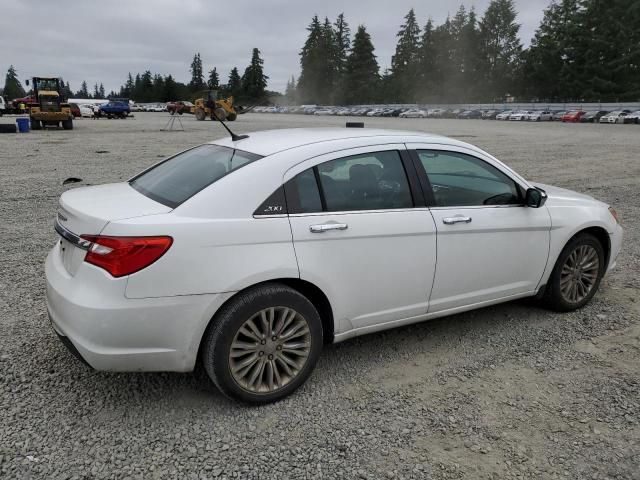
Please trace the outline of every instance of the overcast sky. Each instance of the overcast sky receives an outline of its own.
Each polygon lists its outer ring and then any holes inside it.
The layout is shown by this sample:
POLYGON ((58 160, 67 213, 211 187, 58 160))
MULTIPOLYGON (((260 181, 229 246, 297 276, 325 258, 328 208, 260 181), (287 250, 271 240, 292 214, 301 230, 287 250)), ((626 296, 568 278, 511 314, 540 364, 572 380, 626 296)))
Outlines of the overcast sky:
MULTIPOLYGON (((265 73, 270 77, 268 89, 283 91, 290 76, 299 74, 299 52, 306 38, 306 27, 314 14, 333 20, 342 11, 354 34, 358 24, 364 24, 371 35, 381 69, 389 66, 396 42, 396 34, 408 10, 413 7, 422 27, 430 16, 436 24, 442 23, 448 14, 454 15, 460 4, 475 8, 480 17, 490 0, 325 0, 321 3, 297 0, 236 0, 225 2, 197 0, 58 0, 45 2, 40 0, 2 0, 0 38, 0 70, 3 76, 10 64, 15 66, 22 81, 34 75, 59 75, 71 83, 72 90, 78 90, 82 80, 86 80, 90 89, 95 82, 103 82, 106 90, 117 90, 128 74, 149 70, 153 73, 172 74, 177 80, 186 82, 190 79, 189 66, 194 54, 200 51, 205 72, 216 66, 224 84, 231 68, 237 65, 241 74, 249 62, 252 48, 259 47, 265 62, 265 73)), ((516 0, 522 43, 528 45, 550 0, 516 0)))

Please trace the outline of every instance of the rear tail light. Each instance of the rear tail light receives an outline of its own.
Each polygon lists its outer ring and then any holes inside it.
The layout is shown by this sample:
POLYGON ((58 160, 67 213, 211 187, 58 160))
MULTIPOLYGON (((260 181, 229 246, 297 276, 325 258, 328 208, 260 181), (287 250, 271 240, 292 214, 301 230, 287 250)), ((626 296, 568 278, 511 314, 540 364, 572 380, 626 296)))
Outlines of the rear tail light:
POLYGON ((149 266, 159 259, 172 245, 172 238, 167 236, 149 237, 125 237, 90 235, 80 235, 84 239, 93 243, 88 250, 84 260, 89 263, 104 269, 114 277, 120 277, 132 274, 149 266))

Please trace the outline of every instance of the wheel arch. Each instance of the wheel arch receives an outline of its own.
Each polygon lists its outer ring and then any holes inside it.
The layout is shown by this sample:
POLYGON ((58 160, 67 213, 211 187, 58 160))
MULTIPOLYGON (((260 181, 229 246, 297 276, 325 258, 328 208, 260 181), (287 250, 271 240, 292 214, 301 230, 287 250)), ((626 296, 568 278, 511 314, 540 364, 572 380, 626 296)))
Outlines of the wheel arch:
POLYGON ((611 245, 611 240, 609 234, 605 228, 598 226, 591 226, 580 230, 573 235, 566 243, 569 243, 572 239, 581 234, 589 234, 595 237, 601 244, 605 254, 605 273, 608 267, 610 259, 611 245))
POLYGON ((322 323, 323 339, 323 344, 329 344, 334 342, 335 328, 333 312, 330 301, 324 292, 313 283, 297 278, 286 278, 276 278, 246 286, 240 290, 236 292, 220 305, 208 322, 199 339, 196 361, 196 367, 200 364, 203 345, 203 340, 206 336, 208 331, 214 323, 218 312, 222 310, 228 303, 232 301, 240 294, 250 289, 270 284, 283 284, 297 291, 306 297, 314 306, 318 312, 322 323))

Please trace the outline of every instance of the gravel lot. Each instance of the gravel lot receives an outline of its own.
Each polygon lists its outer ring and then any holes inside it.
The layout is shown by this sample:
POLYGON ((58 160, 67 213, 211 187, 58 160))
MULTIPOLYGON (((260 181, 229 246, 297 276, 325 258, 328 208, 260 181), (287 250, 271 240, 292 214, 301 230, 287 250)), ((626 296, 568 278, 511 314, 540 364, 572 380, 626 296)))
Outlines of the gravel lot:
MULTIPOLYGON (((369 478, 500 479, 505 478, 640 479, 640 226, 640 127, 633 125, 536 124, 471 120, 366 119, 366 125, 429 131, 466 140, 490 151, 528 178, 588 193, 617 207, 625 229, 625 243, 617 270, 606 278, 591 305, 571 314, 550 313, 526 302, 511 303, 356 339, 326 348, 310 381, 294 395, 275 405, 250 409, 228 401, 197 376, 177 374, 115 374, 92 372, 65 351, 48 324, 44 298, 43 261, 55 238, 52 223, 63 180, 74 175, 89 185, 123 180, 152 163, 179 150, 223 135, 220 125, 181 116, 186 132, 159 132, 167 120, 167 114, 140 113, 130 120, 78 120, 73 131, 45 131, 0 137, 0 477, 9 479, 194 478, 369 478)), ((343 125, 346 118, 287 115, 246 114, 231 126, 239 132, 282 127, 343 125)))

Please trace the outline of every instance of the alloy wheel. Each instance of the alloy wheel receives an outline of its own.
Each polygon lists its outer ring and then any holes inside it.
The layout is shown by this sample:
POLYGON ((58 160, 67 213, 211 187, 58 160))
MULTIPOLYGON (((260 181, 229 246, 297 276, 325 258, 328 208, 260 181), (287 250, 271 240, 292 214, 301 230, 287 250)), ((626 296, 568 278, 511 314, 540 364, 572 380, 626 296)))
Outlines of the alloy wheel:
POLYGON ((311 335, 308 322, 300 313, 291 308, 281 306, 262 309, 244 322, 233 339, 229 353, 229 366, 233 380, 242 388, 253 393, 271 393, 282 388, 291 382, 301 371, 308 359, 311 348, 311 335))
POLYGON ((589 295, 597 281, 600 265, 598 254, 595 248, 589 245, 582 244, 576 247, 567 258, 562 268, 560 276, 560 288, 563 298, 568 302, 574 304, 580 303, 589 295))

